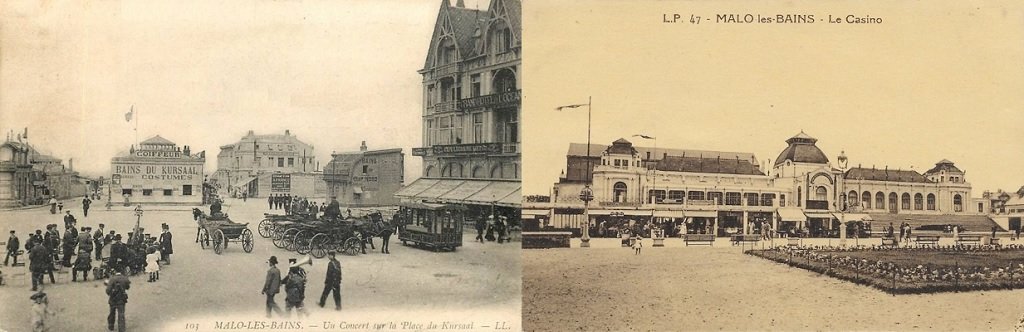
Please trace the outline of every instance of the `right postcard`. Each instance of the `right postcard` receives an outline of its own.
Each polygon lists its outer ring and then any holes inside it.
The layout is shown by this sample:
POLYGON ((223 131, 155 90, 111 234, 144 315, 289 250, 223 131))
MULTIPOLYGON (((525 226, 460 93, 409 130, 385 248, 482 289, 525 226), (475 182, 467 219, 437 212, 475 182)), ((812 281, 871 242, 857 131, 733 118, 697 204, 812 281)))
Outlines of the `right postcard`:
POLYGON ((524 45, 523 149, 523 329, 528 330, 1022 330, 1024 326, 1024 243, 1020 236, 1024 207, 1024 6, 1021 2, 811 1, 557 1, 533 1, 523 6, 524 45))

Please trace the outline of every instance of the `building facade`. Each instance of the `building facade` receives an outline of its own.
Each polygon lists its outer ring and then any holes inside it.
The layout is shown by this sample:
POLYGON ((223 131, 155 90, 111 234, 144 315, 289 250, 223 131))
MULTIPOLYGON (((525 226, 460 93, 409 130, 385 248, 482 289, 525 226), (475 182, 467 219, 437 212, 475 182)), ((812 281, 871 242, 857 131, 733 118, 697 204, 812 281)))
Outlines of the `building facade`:
POLYGON ((167 204, 201 204, 203 196, 205 152, 193 154, 189 146, 179 147, 174 143, 158 135, 141 142, 138 148, 132 146, 127 153, 123 153, 111 159, 111 191, 113 202, 119 202, 117 197, 130 203, 167 204))
POLYGON ((521 93, 522 53, 521 4, 519 0, 491 0, 487 10, 466 9, 462 0, 451 6, 450 0, 442 0, 421 74, 423 85, 423 107, 422 111, 423 147, 412 149, 412 155, 423 158, 423 177, 396 194, 406 199, 422 201, 462 203, 478 208, 480 214, 489 214, 492 209, 508 209, 497 212, 517 217, 520 204, 520 131, 521 93))
POLYGON ((314 147, 301 141, 287 129, 281 134, 256 134, 251 130, 236 143, 221 146, 217 158, 217 169, 211 177, 211 183, 223 193, 239 198, 244 194, 248 197, 264 197, 274 194, 290 194, 294 196, 313 197, 323 197, 326 192, 326 186, 323 181, 322 173, 317 170, 319 166, 314 154, 314 147))
POLYGON ((841 153, 835 165, 816 145, 816 139, 802 132, 786 140, 787 145, 767 172, 752 154, 695 150, 637 148, 623 138, 609 145, 590 146, 596 157, 579 156, 585 145, 571 144, 567 159, 567 171, 554 186, 551 203, 529 205, 530 210, 549 218, 553 228, 578 228, 584 222, 578 194, 585 185, 591 184, 595 200, 590 203, 593 227, 612 216, 611 221, 627 220, 668 222, 681 232, 714 233, 721 236, 739 233, 758 233, 763 225, 770 223, 775 230, 804 233, 813 236, 837 236, 843 224, 849 227, 856 221, 877 231, 883 226, 908 222, 913 226, 960 225, 975 231, 988 231, 995 223, 985 215, 984 205, 972 205, 980 201, 971 199, 971 185, 952 161, 942 160, 924 174, 911 170, 847 167, 848 157, 841 153))
POLYGON ((19 134, 15 141, 9 136, 0 146, 0 208, 7 208, 31 205, 44 204, 49 198, 66 199, 84 196, 88 191, 88 184, 89 180, 82 177, 73 169, 73 160, 69 160, 66 166, 61 159, 40 152, 27 142, 27 128, 24 134, 19 134))
POLYGON ((364 140, 359 151, 332 154, 332 159, 324 169, 324 179, 327 185, 327 197, 336 198, 343 206, 393 206, 398 204, 400 200, 393 195, 402 187, 404 180, 404 154, 400 148, 369 151, 364 140))
POLYGON ((8 208, 28 205, 37 203, 33 182, 33 169, 30 159, 30 149, 27 144, 8 140, 0 145, 0 208, 8 208))

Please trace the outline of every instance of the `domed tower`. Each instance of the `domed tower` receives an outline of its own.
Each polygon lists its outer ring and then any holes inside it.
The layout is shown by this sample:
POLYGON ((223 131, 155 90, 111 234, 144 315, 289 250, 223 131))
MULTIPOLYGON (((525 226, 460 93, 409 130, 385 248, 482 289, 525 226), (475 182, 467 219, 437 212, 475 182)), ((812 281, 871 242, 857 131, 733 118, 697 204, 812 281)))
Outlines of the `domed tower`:
POLYGON ((924 174, 930 181, 940 183, 965 183, 964 172, 955 166, 953 162, 946 159, 944 159, 935 164, 935 166, 924 174))
POLYGON ((776 159, 774 166, 776 169, 780 166, 796 164, 813 164, 817 167, 829 164, 829 159, 816 145, 817 139, 813 138, 802 131, 800 133, 786 140, 788 147, 782 151, 776 159))
POLYGON ((794 206, 815 209, 827 209, 831 208, 836 185, 835 176, 829 166, 830 161, 826 154, 816 146, 817 139, 801 131, 800 133, 786 140, 787 146, 776 159, 773 167, 777 184, 784 186, 792 185, 792 190, 785 199, 794 206))

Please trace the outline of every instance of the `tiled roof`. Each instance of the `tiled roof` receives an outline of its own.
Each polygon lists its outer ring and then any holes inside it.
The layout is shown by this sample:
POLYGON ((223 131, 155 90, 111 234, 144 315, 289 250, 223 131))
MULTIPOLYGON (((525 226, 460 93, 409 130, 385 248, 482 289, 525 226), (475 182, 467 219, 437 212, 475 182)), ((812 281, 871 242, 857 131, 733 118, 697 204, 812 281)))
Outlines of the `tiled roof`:
POLYGON ((893 170, 866 168, 855 167, 850 169, 846 172, 845 178, 853 180, 858 179, 877 181, 905 182, 924 183, 932 183, 928 179, 916 171, 908 170, 893 170))
POLYGON ((948 173, 963 173, 960 169, 955 166, 953 162, 946 159, 943 160, 935 164, 936 165, 924 174, 930 174, 937 173, 941 171, 945 171, 948 173))
POLYGON ((702 173, 736 174, 745 175, 765 175, 762 171, 748 160, 738 159, 712 158, 669 156, 658 162, 656 168, 660 171, 668 171, 702 173))
POLYGON ((828 157, 814 144, 818 140, 801 131, 800 133, 785 141, 789 144, 787 148, 782 151, 776 159, 774 166, 782 165, 787 159, 793 162, 806 163, 827 164, 829 161, 828 157))
POLYGON ((487 13, 479 10, 466 8, 453 7, 449 7, 449 18, 452 24, 460 54, 464 60, 477 55, 474 39, 474 34, 480 26, 480 20, 487 18, 487 13))
POLYGON ((155 136, 141 142, 140 144, 147 145, 174 145, 176 144, 158 135, 155 136))
MULTIPOLYGON (((705 150, 682 149, 657 147, 657 149, 650 147, 633 146, 642 157, 646 158, 648 151, 652 159, 657 160, 665 155, 674 156, 731 159, 749 160, 753 164, 759 164, 756 158, 752 153, 734 152, 729 152, 705 150)), ((587 144, 571 143, 567 152, 567 156, 587 156, 587 144)), ((595 144, 591 144, 590 151, 592 157, 600 157, 601 153, 607 149, 610 145, 595 144)))

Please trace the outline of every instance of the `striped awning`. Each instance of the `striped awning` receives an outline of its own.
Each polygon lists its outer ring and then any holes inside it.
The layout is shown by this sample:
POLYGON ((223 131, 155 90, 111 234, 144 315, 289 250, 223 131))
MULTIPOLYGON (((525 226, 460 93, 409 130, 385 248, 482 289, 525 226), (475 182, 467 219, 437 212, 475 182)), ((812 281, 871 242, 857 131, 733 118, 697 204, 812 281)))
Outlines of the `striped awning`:
POLYGON ((778 208, 777 211, 781 221, 797 221, 799 222, 806 221, 807 216, 804 213, 802 209, 794 207, 778 208))

